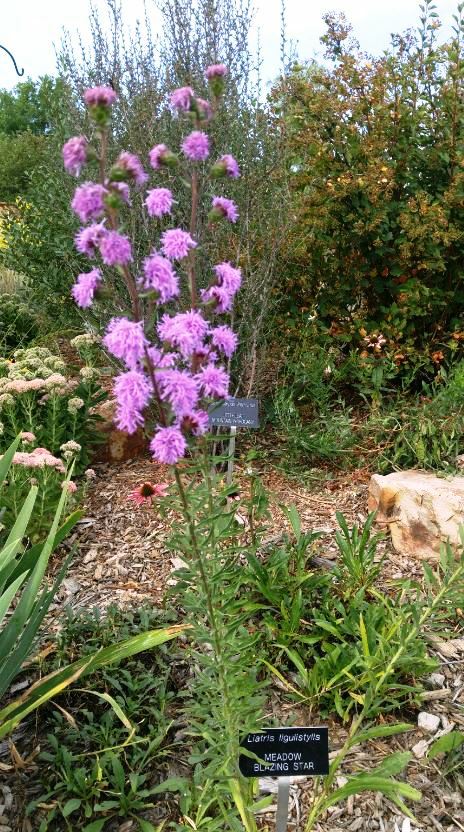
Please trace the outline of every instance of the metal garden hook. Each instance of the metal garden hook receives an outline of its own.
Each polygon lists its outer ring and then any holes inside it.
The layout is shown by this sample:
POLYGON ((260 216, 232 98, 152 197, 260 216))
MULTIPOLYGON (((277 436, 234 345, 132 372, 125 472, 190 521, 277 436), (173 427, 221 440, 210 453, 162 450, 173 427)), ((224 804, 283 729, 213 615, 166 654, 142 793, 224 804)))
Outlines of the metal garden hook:
POLYGON ((12 61, 14 65, 16 73, 20 77, 24 75, 24 68, 19 71, 14 57, 10 51, 4 46, 0 44, 0 49, 2 49, 8 54, 12 61))

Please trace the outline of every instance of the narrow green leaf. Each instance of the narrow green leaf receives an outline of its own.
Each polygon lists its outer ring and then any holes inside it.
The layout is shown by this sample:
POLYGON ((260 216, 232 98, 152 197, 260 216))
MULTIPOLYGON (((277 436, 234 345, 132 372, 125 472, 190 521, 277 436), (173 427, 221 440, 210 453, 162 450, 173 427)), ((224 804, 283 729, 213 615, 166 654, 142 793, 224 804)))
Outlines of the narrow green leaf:
POLYGON ((103 829, 107 819, 101 819, 94 821, 87 825, 82 829, 82 832, 99 832, 103 829))
POLYGON ((393 736, 400 733, 404 733, 413 730, 415 726, 411 724, 403 723, 397 723, 399 724, 391 725, 377 726, 366 730, 354 736, 350 742, 350 748, 354 746, 373 739, 383 737, 393 736))
POLYGON ((13 458, 19 444, 20 440, 20 435, 18 435, 0 459, 0 488, 5 480, 13 458))
POLYGON ((126 728, 130 734, 134 733, 136 729, 131 723, 120 706, 112 696, 106 692, 102 692, 85 689, 78 689, 84 692, 93 695, 107 702, 112 708, 117 716, 126 728))
POLYGON ((82 800, 75 798, 67 801, 62 809, 62 815, 66 818, 73 812, 80 808, 82 800))
POLYGON ((85 657, 43 678, 28 689, 21 697, 0 710, 0 739, 7 735, 25 716, 45 702, 54 697, 78 678, 95 670, 99 667, 118 662, 124 659, 153 648, 176 637, 182 632, 188 629, 188 625, 176 625, 162 629, 152 630, 132 637, 126 640, 102 649, 90 656, 85 657))
POLYGON ((1 624, 13 598, 20 587, 26 578, 28 572, 25 572, 17 578, 15 582, 10 585, 0 597, 0 624, 1 624))
POLYGON ((453 731, 441 737, 433 743, 430 747, 427 755, 429 759, 433 759, 442 753, 449 753, 464 744, 464 733, 459 731, 453 731))

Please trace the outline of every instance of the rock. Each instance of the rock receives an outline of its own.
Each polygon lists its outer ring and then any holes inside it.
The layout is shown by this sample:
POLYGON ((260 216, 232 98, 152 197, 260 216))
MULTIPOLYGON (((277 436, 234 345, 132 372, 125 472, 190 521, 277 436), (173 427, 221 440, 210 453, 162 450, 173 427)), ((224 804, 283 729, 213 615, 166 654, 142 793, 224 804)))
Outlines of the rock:
POLYGON ((418 716, 418 727, 427 733, 431 734, 435 734, 440 726, 440 717, 434 714, 426 712, 420 712, 418 716))
POLYGON ((405 555, 430 561, 438 561, 442 542, 447 541, 456 548, 460 543, 459 526, 464 523, 464 477, 458 476, 443 478, 428 472, 417 470, 409 470, 384 476, 372 475, 369 487, 369 511, 377 511, 376 523, 390 530, 393 545, 396 550, 405 555))
POLYGON ((445 675, 437 672, 433 672, 430 676, 426 678, 425 682, 428 687, 436 689, 442 689, 445 682, 445 675))
POLYGON ((412 752, 417 759, 422 759, 424 758, 429 746, 429 742, 425 740, 421 740, 412 747, 412 752))
POLYGON ((116 428, 114 424, 116 405, 115 400, 108 400, 97 406, 94 411, 101 419, 96 424, 95 429, 101 436, 101 443, 97 446, 92 458, 92 462, 103 462, 118 463, 139 457, 145 454, 147 450, 146 438, 141 427, 133 434, 129 434, 116 428))

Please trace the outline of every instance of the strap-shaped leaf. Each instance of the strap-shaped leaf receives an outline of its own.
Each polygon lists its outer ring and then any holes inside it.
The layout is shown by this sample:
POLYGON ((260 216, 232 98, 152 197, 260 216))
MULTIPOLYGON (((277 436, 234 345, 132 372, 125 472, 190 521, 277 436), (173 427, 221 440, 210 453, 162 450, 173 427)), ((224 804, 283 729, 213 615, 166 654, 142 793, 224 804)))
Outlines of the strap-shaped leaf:
POLYGON ((18 435, 3 455, 0 460, 0 490, 6 477, 16 451, 20 441, 20 435, 18 435))
POLYGON ((25 500, 5 543, 0 553, 0 569, 4 567, 15 555, 19 549, 26 532, 27 527, 33 510, 38 491, 37 486, 32 486, 25 500))

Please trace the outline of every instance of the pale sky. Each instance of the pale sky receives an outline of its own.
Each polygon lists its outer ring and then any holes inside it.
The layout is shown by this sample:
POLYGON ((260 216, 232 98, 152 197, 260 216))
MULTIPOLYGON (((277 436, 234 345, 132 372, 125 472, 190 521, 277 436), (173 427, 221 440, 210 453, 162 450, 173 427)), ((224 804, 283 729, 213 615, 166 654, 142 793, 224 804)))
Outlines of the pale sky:
MULTIPOLYGON (((378 53, 388 46, 390 33, 416 26, 419 18, 419 3, 415 0, 386 0, 382 3, 371 0, 286 0, 287 35, 296 45, 300 59, 308 59, 321 53, 319 38, 325 29, 321 18, 325 11, 343 11, 354 26, 354 33, 363 49, 369 52, 378 53)), ((0 43, 13 52, 19 67, 25 69, 25 76, 37 77, 46 73, 53 74, 55 69, 54 43, 59 44, 62 27, 81 32, 85 40, 89 32, 87 0, 0 0, 0 43)), ((257 11, 254 36, 259 27, 264 66, 264 78, 269 81, 278 72, 280 49, 280 0, 254 0, 257 11)), ((18 81, 13 65, 7 55, 0 49, 0 88, 12 88, 18 81)), ((457 7, 457 0, 436 0, 437 11, 443 24, 443 34, 449 34, 451 17, 457 7)), ((124 16, 129 25, 142 14, 142 0, 123 0, 124 16)), ((153 33, 157 30, 157 15, 153 5, 153 33)), ((97 6, 105 7, 103 0, 97 0, 97 6)))

